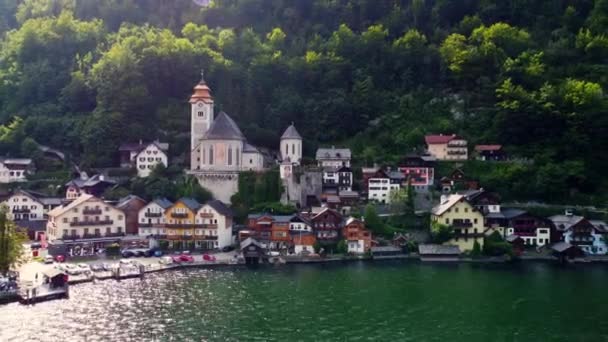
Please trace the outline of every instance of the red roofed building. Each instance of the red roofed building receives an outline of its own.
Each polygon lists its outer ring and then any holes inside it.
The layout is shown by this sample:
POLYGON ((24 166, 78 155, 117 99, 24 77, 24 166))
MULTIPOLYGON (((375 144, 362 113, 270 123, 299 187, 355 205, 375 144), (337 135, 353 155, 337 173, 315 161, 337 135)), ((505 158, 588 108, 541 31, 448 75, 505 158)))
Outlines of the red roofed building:
POLYGON ((454 134, 450 135, 445 135, 441 134, 439 135, 426 135, 425 138, 428 153, 439 160, 452 160, 456 161, 461 160, 467 160, 468 156, 467 141, 461 137, 454 134))
POLYGON ((505 160, 506 156, 502 147, 502 145, 492 144, 494 145, 476 145, 474 149, 475 149, 475 153, 478 160, 505 160))

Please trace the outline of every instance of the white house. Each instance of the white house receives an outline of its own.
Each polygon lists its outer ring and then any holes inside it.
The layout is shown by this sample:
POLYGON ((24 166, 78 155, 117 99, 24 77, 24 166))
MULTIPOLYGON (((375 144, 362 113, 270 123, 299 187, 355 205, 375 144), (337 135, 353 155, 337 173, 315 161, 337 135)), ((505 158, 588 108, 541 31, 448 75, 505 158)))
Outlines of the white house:
POLYGON ((299 255, 309 253, 314 253, 314 244, 316 240, 315 232, 313 230, 312 225, 309 220, 299 215, 294 215, 289 222, 289 232, 292 239, 294 246, 293 254, 299 255))
POLYGON ((57 207, 49 212, 46 232, 48 241, 53 242, 57 240, 63 241, 101 243, 114 241, 125 235, 125 216, 123 212, 98 198, 88 194, 84 194, 79 197, 68 204, 57 207))
POLYGON ((343 166, 350 167, 351 157, 351 153, 350 149, 346 148, 336 148, 333 146, 330 148, 319 148, 316 152, 316 159, 319 166, 324 168, 328 167, 337 169, 343 166))
POLYGON ((592 255, 602 255, 608 253, 608 248, 605 240, 608 233, 608 226, 602 221, 589 220, 581 216, 574 215, 570 212, 567 212, 563 215, 556 215, 549 218, 553 223, 558 234, 561 234, 561 241, 565 242, 578 247, 587 254, 592 255))
POLYGON ((26 181, 26 175, 32 172, 33 163, 31 159, 17 158, 0 158, 0 183, 4 183, 21 182, 26 181))
POLYGON ((121 167, 135 167, 139 177, 147 177, 157 164, 163 164, 165 167, 168 166, 168 158, 167 153, 169 145, 166 143, 162 143, 157 140, 152 142, 146 143, 141 142, 134 144, 124 144, 120 146, 119 151, 121 155, 121 167))
POLYGON ((195 240, 196 247, 206 249, 221 248, 232 245, 233 241, 232 226, 233 228, 233 215, 231 210, 222 202, 218 200, 213 200, 208 202, 198 209, 196 217, 196 222, 195 235, 200 236, 204 236, 204 240, 195 240))
POLYGON ((454 134, 448 135, 438 134, 440 135, 429 135, 425 136, 425 140, 428 153, 433 156, 438 160, 446 160, 453 161, 468 160, 468 146, 466 140, 454 134))
POLYGON ((391 193, 399 190, 404 179, 404 175, 400 172, 391 172, 387 173, 381 170, 380 170, 368 179, 368 200, 387 204, 391 202, 391 193))
POLYGON ((160 198, 152 201, 138 211, 138 235, 144 237, 153 237, 167 234, 165 226, 166 222, 165 215, 165 211, 173 205, 173 203, 165 198, 160 198))
POLYGON ((6 200, 5 204, 9 207, 8 218, 15 221, 25 220, 23 221, 45 220, 48 212, 61 204, 61 198, 48 197, 44 195, 30 191, 18 190, 6 200))

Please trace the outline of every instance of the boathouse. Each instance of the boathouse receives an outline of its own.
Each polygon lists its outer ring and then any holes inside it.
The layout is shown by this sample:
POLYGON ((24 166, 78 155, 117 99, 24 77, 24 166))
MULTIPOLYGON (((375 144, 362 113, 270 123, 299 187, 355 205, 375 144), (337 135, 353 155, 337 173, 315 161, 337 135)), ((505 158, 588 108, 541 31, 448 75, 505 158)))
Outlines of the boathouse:
POLYGON ((447 245, 427 244, 419 245, 419 254, 421 261, 458 261, 460 253, 461 253, 459 247, 454 245, 447 245))
POLYGON ((266 251, 258 241, 250 237, 241 242, 240 247, 242 253, 245 260, 246 264, 253 265, 257 264, 266 257, 266 251))

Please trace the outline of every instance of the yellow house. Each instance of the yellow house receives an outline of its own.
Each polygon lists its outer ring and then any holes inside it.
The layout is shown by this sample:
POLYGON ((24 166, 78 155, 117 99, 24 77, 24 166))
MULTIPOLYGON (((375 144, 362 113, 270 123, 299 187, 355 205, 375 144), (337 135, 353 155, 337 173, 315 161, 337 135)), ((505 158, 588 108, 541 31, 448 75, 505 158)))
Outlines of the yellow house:
POLYGON ((190 198, 181 198, 165 211, 165 219, 167 231, 166 239, 168 240, 169 248, 179 248, 188 249, 189 245, 193 245, 194 241, 195 229, 197 227, 196 220, 196 215, 198 210, 202 205, 195 200, 190 198))
POLYGON ((475 240, 479 243, 481 248, 483 245, 483 238, 486 234, 490 234, 492 230, 486 230, 484 223, 484 217, 482 213, 467 201, 465 195, 454 194, 446 196, 443 196, 440 204, 432 209, 431 216, 431 223, 437 223, 453 227, 454 231, 454 237, 444 244, 457 245, 461 251, 472 250, 475 240))

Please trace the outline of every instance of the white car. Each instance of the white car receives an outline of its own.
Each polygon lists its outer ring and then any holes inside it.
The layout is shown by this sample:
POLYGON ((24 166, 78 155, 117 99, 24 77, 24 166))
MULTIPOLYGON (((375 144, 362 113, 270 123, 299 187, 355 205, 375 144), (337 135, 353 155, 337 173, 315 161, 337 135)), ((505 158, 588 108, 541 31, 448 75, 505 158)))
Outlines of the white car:
POLYGON ((270 251, 269 254, 270 256, 275 257, 280 255, 281 254, 277 251, 270 251))
POLYGON ((47 264, 52 264, 54 261, 54 257, 51 255, 47 255, 44 260, 44 263, 47 264))
POLYGON ((81 270, 81 272, 90 272, 91 270, 90 266, 87 264, 82 263, 77 265, 79 270, 81 270))
POLYGON ((72 275, 76 275, 81 273, 83 271, 75 265, 73 264, 66 264, 64 265, 64 269, 68 274, 72 275))

